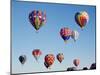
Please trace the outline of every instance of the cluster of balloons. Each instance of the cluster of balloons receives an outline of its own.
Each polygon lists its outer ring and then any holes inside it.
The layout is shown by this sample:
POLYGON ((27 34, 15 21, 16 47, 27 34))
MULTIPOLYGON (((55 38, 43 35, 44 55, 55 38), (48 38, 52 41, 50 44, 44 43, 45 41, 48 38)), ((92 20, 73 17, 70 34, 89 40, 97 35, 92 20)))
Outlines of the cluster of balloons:
MULTIPOLYGON (((69 39, 71 36, 73 40, 74 39, 75 42, 77 40, 79 36, 79 32, 75 30, 76 31, 72 31, 70 28, 66 27, 62 27, 64 28, 61 28, 60 33, 61 36, 66 43, 68 39, 69 41, 69 39)), ((85 11, 80 11, 82 12, 77 12, 75 15, 75 20, 78 25, 83 29, 89 20, 89 16, 87 12, 85 11)))
POLYGON ((80 59, 75 59, 74 58, 73 63, 75 67, 72 67, 67 68, 67 71, 76 71, 78 69, 76 67, 78 67, 80 63, 80 59))
POLYGON ((66 41, 70 39, 70 36, 75 42, 77 40, 79 36, 79 32, 75 30, 76 31, 73 31, 69 28, 67 27, 63 27, 65 28, 61 28, 60 33, 60 35, 64 41, 64 42, 68 42, 66 41))
MULTIPOLYGON (((44 66, 49 69, 50 69, 50 67, 54 64, 55 58, 56 57, 52 54, 47 54, 44 59, 44 66)), ((80 59, 75 59, 74 58, 73 63, 75 67, 72 67, 67 68, 67 71, 76 71, 78 69, 76 67, 78 67, 80 63, 80 59)), ((41 56, 42 52, 38 49, 34 49, 32 52, 32 54, 36 60, 37 61, 39 60, 37 59, 41 56)), ((64 57, 63 53, 58 53, 56 56, 57 60, 61 63, 64 59, 64 57)), ((21 55, 20 57, 19 55, 19 60, 22 65, 25 64, 27 57, 26 59, 26 55, 21 55)), ((92 63, 94 64, 91 64, 90 69, 96 69, 96 63, 92 63)), ((83 67, 83 70, 88 70, 88 68, 87 67, 83 67)))
MULTIPOLYGON (((39 30, 46 22, 46 12, 43 12, 39 10, 33 10, 29 15, 29 20, 30 22, 36 30, 39 30)), ((84 28, 87 23, 89 20, 89 16, 87 12, 85 11, 79 11, 81 12, 77 12, 75 15, 75 20, 78 25, 82 28, 84 28)), ((63 38, 68 39, 70 37, 67 37, 67 38, 63 36, 63 38)), ((70 35, 70 34, 71 33, 67 34, 70 35)))
MULTIPOLYGON (((52 66, 55 60, 55 56, 52 54, 47 54, 45 57, 44 62, 45 60, 44 64, 46 68, 50 68, 51 64, 52 66)), ((63 53, 58 53, 56 56, 57 60, 61 63, 64 59, 64 57, 63 53)))
MULTIPOLYGON (((51 64, 52 66, 55 60, 55 56, 52 54, 47 54, 44 58, 44 64, 46 68, 50 68, 51 64)), ((34 49, 32 52, 32 54, 36 60, 37 62, 39 58, 42 54, 42 53, 40 49, 34 49)), ((64 57, 63 53, 58 53, 56 56, 57 60, 61 63, 64 59, 64 57)), ((21 55, 20 57, 19 55, 19 60, 21 64, 24 64, 25 63, 27 58, 26 59, 26 55, 21 55)))
MULTIPOLYGON (((33 11, 29 13, 29 20, 32 25, 36 30, 37 32, 46 22, 46 13, 42 11, 38 10, 33 10, 33 11)), ((60 34, 60 35, 65 42, 70 39, 70 36, 75 42, 77 40, 79 36, 79 32, 75 30, 76 31, 74 31, 67 27, 63 27, 62 29, 61 27, 60 34)), ((78 25, 82 28, 84 28, 87 23, 89 20, 89 16, 87 12, 85 11, 81 12, 77 12, 75 15, 75 20, 78 25)), ((47 54, 44 59, 44 64, 46 68, 50 68, 51 64, 52 66, 55 60, 55 56, 52 54, 47 54)), ((34 49, 32 52, 32 54, 36 60, 37 62, 39 58, 42 54, 42 53, 40 49, 34 49)), ((57 59, 60 63, 64 60, 64 56, 63 53, 58 53, 56 57, 57 59)), ((26 55, 21 55, 20 57, 19 55, 19 60, 21 64, 24 64, 26 60, 27 60, 26 55)), ((75 59, 73 62, 73 63, 76 67, 80 64, 80 60, 79 59, 75 59)))
MULTIPOLYGON (((37 30, 39 30, 46 22, 46 13, 39 10, 33 10, 29 15, 29 20, 33 27, 37 30)), ((61 36, 66 43, 68 39, 69 41, 69 39, 71 36, 73 40, 74 39, 75 42, 77 40, 79 36, 79 32, 75 30, 76 31, 72 31, 70 28, 64 27, 65 28, 61 28, 60 33, 61 36)), ((87 12, 85 11, 80 11, 82 12, 77 12, 75 15, 75 20, 78 25, 83 29, 89 20, 89 16, 87 12)))
POLYGON ((90 67, 91 68, 85 67, 84 67, 81 69, 79 69, 75 67, 69 67, 68 66, 67 71, 72 71, 85 70, 91 70, 96 69, 96 63, 92 63, 90 67))

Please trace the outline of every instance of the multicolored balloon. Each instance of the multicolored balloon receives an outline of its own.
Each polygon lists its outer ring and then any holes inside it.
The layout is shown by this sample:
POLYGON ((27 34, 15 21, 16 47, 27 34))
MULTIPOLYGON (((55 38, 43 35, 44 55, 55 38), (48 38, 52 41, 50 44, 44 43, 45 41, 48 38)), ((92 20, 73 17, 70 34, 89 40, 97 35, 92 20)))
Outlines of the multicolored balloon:
POLYGON ((72 35, 71 36, 74 41, 76 41, 77 40, 79 36, 79 32, 75 30, 76 31, 72 31, 72 35))
POLYGON ((29 15, 29 20, 30 22, 36 30, 39 30, 46 22, 46 13, 39 10, 33 10, 29 15))
POLYGON ((44 64, 46 68, 50 68, 51 66, 51 64, 52 66, 55 60, 55 58, 53 54, 48 54, 46 56, 45 55, 44 64))
POLYGON ((37 62, 38 60, 38 58, 42 55, 42 51, 41 53, 40 49, 34 49, 32 52, 32 54, 36 60, 37 62))
POLYGON ((63 53, 58 53, 56 57, 60 63, 64 60, 64 56, 63 53))
POLYGON ((85 27, 85 26, 89 20, 89 16, 87 12, 85 11, 81 11, 83 12, 77 12, 75 15, 75 20, 78 25, 82 28, 85 27))
POLYGON ((76 67, 80 64, 80 60, 78 59, 74 59, 73 63, 76 67))
POLYGON ((24 64, 26 61, 26 55, 21 55, 20 57, 19 55, 19 60, 21 64, 24 64))
POLYGON ((70 29, 66 27, 62 28, 61 27, 60 34, 61 36, 66 43, 67 39, 68 41, 69 39, 72 34, 72 33, 71 29, 70 29))

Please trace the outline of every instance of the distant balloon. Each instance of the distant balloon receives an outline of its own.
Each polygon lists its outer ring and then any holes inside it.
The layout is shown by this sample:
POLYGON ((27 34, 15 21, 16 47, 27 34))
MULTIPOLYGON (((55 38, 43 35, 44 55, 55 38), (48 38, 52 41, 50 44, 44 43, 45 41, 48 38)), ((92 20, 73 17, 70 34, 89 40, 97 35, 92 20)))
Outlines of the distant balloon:
POLYGON ((64 56, 63 53, 58 53, 60 54, 56 54, 58 55, 56 56, 58 60, 60 63, 64 60, 64 56))
POLYGON ((20 57, 19 55, 19 60, 21 64, 24 64, 26 61, 26 56, 25 55, 21 55, 20 57))
POLYGON ((67 39, 68 41, 69 39, 72 34, 72 33, 71 29, 64 27, 65 28, 61 28, 60 33, 61 36, 66 43, 67 39))
POLYGON ((75 20, 78 25, 82 28, 85 27, 85 26, 89 20, 89 16, 87 12, 85 11, 81 12, 77 12, 75 15, 75 20))
POLYGON ((88 70, 88 68, 87 67, 83 67, 83 70, 88 70))
POLYGON ((77 40, 79 36, 79 32, 77 31, 72 31, 72 35, 71 36, 74 41, 76 41, 77 40))
POLYGON ((51 64, 52 66, 55 60, 55 58, 53 54, 48 54, 46 55, 44 60, 45 60, 44 64, 46 68, 50 68, 51 64))
POLYGON ((37 62, 38 58, 42 55, 42 52, 39 50, 41 49, 34 49, 32 52, 32 54, 36 60, 37 62))
POLYGON ((73 63, 76 67, 80 64, 80 60, 78 59, 74 59, 73 63))
POLYGON ((66 69, 68 70, 66 71, 77 71, 77 68, 75 67, 70 67, 66 69))
POLYGON ((46 22, 46 13, 39 10, 33 10, 29 15, 29 20, 30 22, 36 30, 39 30, 46 22))
POLYGON ((90 69, 96 69, 96 63, 92 63, 94 64, 91 64, 90 69))

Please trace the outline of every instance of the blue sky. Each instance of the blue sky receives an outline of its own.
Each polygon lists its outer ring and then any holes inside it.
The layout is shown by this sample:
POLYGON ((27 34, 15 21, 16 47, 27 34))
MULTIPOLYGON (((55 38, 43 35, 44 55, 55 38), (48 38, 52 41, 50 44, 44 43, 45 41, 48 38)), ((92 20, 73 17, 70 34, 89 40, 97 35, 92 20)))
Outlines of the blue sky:
POLYGON ((94 61, 95 63, 95 6, 88 6, 64 4, 58 4, 42 3, 22 2, 16 1, 18 2, 13 1, 12 4, 12 73, 21 73, 38 72, 57 71, 65 70, 69 67, 74 66, 73 63, 73 59, 78 58, 80 59, 80 64, 78 68, 80 69, 85 66, 90 67, 90 66, 94 61), (38 33, 36 33, 36 31, 29 21, 28 17, 30 12, 34 10, 38 10, 45 11, 47 16, 47 20, 46 24, 42 27, 40 28, 38 33), (77 30, 80 34, 79 38, 75 43, 71 37, 67 44, 65 44, 59 33, 59 32, 62 27, 68 27, 73 30, 77 30), (64 53, 64 57, 65 57, 64 61, 60 64, 56 59, 54 64, 52 65, 50 70, 46 69, 43 63, 44 63, 44 58, 46 54, 48 54, 51 53, 55 55, 55 56, 59 53, 64 53), (86 11, 89 15, 89 21, 83 30, 76 24, 74 17, 75 17, 75 13, 79 11, 86 11), (37 63, 32 55, 32 53, 33 49, 37 49, 37 48, 41 50, 43 54, 42 55, 39 59, 39 62, 37 63), (19 56, 23 54, 27 56, 27 60, 26 63, 22 66, 18 59, 19 56))

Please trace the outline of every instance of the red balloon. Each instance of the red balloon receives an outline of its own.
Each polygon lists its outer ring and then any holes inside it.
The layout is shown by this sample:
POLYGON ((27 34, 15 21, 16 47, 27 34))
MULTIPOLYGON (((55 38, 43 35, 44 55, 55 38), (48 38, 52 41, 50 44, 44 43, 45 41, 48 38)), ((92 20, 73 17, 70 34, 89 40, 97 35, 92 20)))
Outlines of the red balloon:
POLYGON ((37 61, 38 59, 42 54, 42 51, 41 53, 40 49, 34 49, 32 52, 32 54, 35 58, 37 61))
POLYGON ((45 59, 45 66, 46 64, 49 68, 52 64, 53 66, 53 64, 55 60, 55 58, 53 54, 48 54, 46 55, 44 61, 45 59))

